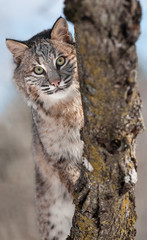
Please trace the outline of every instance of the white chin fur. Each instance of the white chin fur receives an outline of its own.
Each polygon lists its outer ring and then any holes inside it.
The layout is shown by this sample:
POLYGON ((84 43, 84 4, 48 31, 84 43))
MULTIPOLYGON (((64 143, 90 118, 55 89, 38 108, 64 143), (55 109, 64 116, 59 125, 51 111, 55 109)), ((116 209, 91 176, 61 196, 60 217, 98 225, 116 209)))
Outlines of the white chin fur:
POLYGON ((70 98, 76 97, 77 93, 76 89, 71 85, 70 87, 63 90, 61 90, 57 92, 50 95, 47 95, 43 93, 40 93, 40 99, 43 103, 44 101, 44 108, 47 110, 52 106, 55 104, 59 103, 61 101, 65 101, 65 102, 70 100, 70 98))
POLYGON ((69 94, 70 90, 68 89, 71 87, 64 89, 65 90, 60 90, 50 95, 49 94, 50 99, 57 99, 55 100, 59 99, 60 99, 60 100, 64 98, 69 94))

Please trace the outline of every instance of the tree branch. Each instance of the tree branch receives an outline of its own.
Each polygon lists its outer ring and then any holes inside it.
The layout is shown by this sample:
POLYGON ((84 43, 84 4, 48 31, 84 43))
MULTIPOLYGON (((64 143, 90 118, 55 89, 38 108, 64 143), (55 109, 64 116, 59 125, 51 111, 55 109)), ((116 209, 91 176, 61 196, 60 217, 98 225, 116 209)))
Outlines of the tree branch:
POLYGON ((134 226, 136 219, 135 205, 134 186, 137 180, 137 163, 135 155, 135 143, 137 135, 143 128, 143 120, 140 112, 141 106, 141 101, 136 82, 137 78, 137 60, 135 43, 140 33, 141 6, 137 0, 107 0, 103 1, 99 0, 65 0, 65 14, 68 19, 75 24, 75 32, 78 62, 82 98, 85 117, 85 126, 82 134, 85 144, 85 156, 91 163, 94 169, 93 173, 84 173, 84 177, 86 185, 82 182, 75 196, 75 201, 76 209, 70 236, 68 239, 87 240, 126 239, 133 240, 136 232, 134 226))

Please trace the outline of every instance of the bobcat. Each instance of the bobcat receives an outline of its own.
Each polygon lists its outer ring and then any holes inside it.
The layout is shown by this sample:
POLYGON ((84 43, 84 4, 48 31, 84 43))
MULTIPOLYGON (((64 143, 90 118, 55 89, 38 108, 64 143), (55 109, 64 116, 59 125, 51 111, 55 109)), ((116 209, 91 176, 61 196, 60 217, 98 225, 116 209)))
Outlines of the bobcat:
POLYGON ((80 175, 80 167, 82 164, 83 142, 80 137, 80 131, 84 124, 83 113, 79 88, 77 67, 76 52, 72 37, 68 30, 67 22, 61 16, 55 23, 52 29, 46 30, 34 36, 30 39, 26 41, 18 41, 10 39, 6 39, 6 44, 8 48, 13 55, 16 66, 14 73, 14 77, 16 84, 25 97, 32 111, 33 128, 33 151, 35 164, 36 186, 36 198, 38 213, 39 227, 42 240, 65 240, 70 230, 72 218, 74 211, 74 206, 72 203, 72 195, 80 175))

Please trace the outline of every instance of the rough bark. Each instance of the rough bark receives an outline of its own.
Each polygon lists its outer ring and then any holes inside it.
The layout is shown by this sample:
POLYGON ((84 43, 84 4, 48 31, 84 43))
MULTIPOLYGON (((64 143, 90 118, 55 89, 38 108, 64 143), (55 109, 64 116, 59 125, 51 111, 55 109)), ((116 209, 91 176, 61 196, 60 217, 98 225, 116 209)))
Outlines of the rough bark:
POLYGON ((83 177, 74 199, 76 210, 73 219, 73 224, 68 240, 92 240, 96 239, 101 240, 133 240, 136 234, 134 226, 136 219, 134 187, 136 180, 137 162, 134 149, 137 135, 143 128, 143 120, 140 112, 141 106, 140 96, 137 87, 137 60, 135 43, 140 33, 141 8, 138 0, 71 0, 65 0, 65 7, 64 11, 67 19, 75 24, 75 32, 81 91, 85 116, 85 126, 82 134, 85 144, 85 156, 91 163, 94 168, 94 172, 90 173, 84 173, 83 177))

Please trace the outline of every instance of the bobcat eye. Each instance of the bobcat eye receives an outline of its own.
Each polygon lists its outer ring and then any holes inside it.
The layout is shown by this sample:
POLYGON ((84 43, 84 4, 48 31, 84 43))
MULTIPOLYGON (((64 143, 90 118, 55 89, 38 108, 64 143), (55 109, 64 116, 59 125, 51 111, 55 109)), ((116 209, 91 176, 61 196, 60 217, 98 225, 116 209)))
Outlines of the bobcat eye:
POLYGON ((40 75, 44 73, 44 69, 42 67, 38 66, 34 68, 34 72, 38 75, 40 75))
POLYGON ((57 66, 62 66, 65 62, 65 58, 63 57, 59 57, 56 61, 57 66))

